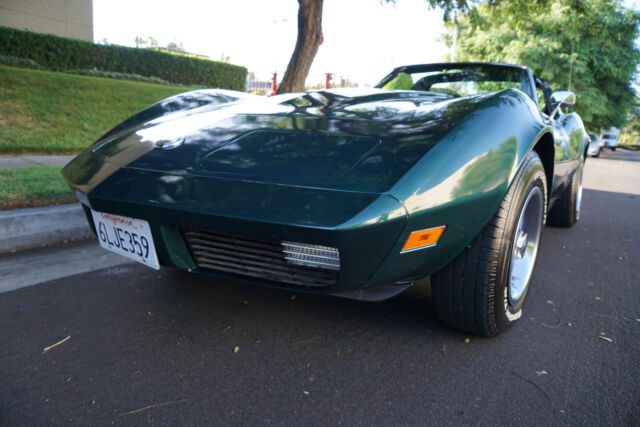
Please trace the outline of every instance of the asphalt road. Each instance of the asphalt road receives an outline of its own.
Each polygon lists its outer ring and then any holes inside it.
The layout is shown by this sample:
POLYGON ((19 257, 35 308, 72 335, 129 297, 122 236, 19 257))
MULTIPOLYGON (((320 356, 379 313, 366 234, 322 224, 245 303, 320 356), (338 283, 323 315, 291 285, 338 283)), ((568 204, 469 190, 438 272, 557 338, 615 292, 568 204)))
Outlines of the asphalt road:
POLYGON ((15 425, 125 424, 190 425, 266 424, 287 425, 461 425, 515 424, 536 425, 640 425, 640 153, 620 151, 587 161, 582 219, 573 229, 545 228, 537 270, 521 321, 505 335, 492 339, 475 338, 445 327, 437 320, 427 288, 417 288, 382 303, 368 303, 285 292, 164 269, 158 272, 133 263, 55 280, 0 294, 0 424, 15 425))

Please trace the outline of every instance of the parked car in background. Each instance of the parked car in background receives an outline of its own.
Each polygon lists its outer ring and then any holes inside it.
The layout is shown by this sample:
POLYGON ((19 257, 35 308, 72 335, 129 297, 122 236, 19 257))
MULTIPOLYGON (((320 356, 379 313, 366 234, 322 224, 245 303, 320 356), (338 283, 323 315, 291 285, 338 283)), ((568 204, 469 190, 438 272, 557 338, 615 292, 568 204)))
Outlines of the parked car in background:
POLYGON ((397 294, 429 275, 437 314, 446 324, 480 335, 497 336, 522 317, 522 308, 532 279, 544 223, 569 228, 579 219, 582 193, 582 173, 588 137, 579 114, 561 110, 574 104, 575 94, 565 91, 552 92, 547 82, 533 75, 528 67, 504 64, 450 63, 397 67, 374 88, 325 90, 263 97, 225 90, 200 90, 177 95, 153 105, 108 132, 66 166, 62 173, 75 191, 101 246, 157 269, 161 266, 292 290, 379 301, 397 294), (538 103, 537 89, 545 103, 538 103))
POLYGON ((618 141, 620 133, 619 129, 613 127, 606 130, 601 131, 601 139, 604 148, 610 149, 615 152, 618 145, 618 141))
POLYGON ((590 141, 587 154, 590 156, 595 157, 599 157, 602 147, 600 141, 600 140, 596 134, 592 133, 590 135, 589 133, 590 141))

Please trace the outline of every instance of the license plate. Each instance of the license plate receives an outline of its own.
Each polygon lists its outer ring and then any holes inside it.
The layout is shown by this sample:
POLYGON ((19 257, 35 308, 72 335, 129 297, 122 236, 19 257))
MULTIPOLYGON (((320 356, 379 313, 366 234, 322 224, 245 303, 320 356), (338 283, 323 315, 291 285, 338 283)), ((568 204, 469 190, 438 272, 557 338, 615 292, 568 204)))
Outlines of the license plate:
POLYGON ((147 221, 139 219, 106 213, 99 212, 92 210, 91 211, 97 234, 98 240, 101 246, 106 249, 139 262, 157 270, 159 269, 159 264, 150 228, 147 221))

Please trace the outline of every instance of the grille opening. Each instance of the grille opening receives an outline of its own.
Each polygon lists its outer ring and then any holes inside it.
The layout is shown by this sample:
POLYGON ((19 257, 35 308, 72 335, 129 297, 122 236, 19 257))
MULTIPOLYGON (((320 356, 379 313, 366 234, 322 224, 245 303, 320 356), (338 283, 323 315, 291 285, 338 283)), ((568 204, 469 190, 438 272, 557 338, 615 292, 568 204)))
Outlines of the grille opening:
POLYGON ((245 237, 192 229, 183 229, 182 232, 188 247, 198 267, 206 269, 228 273, 275 282, 299 286, 319 288, 334 285, 337 281, 339 270, 339 255, 329 254, 327 259, 322 259, 323 266, 315 268, 300 265, 287 260, 291 256, 283 250, 283 243, 276 241, 268 241, 245 237))

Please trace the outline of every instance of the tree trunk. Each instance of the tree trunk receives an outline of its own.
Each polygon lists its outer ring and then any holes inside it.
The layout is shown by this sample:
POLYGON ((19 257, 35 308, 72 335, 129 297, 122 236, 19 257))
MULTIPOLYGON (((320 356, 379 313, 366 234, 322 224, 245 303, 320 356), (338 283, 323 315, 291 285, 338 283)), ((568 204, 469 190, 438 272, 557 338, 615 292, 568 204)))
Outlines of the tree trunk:
POLYGON ((319 47, 323 43, 322 24, 322 14, 323 0, 298 0, 299 5, 298 18, 298 32, 296 45, 293 53, 277 93, 300 92, 304 90, 304 84, 310 68, 319 47))

